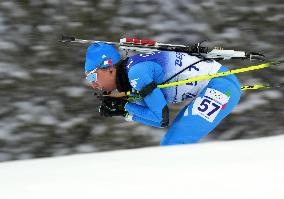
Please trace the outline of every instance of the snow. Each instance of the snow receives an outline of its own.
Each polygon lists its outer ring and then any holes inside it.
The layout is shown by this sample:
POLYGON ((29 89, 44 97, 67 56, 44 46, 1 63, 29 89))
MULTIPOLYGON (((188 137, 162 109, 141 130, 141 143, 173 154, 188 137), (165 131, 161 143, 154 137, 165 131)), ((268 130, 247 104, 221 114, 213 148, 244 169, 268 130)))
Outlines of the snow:
POLYGON ((157 147, 80 155, 75 155, 63 157, 0 163, 0 192, 1 198, 10 199, 55 199, 59 198, 78 199, 121 199, 166 199, 170 198, 185 199, 223 199, 227 198, 234 199, 265 199, 270 198, 277 199, 284 198, 284 161, 283 157, 284 145, 284 136, 275 136, 275 137, 247 140, 203 143, 192 145, 164 147, 157 147))

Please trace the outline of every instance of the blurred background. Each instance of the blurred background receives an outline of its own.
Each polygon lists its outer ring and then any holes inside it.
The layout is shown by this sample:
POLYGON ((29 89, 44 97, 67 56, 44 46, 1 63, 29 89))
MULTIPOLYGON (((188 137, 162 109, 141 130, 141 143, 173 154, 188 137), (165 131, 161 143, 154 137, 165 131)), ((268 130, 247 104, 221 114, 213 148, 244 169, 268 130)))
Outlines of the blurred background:
MULTIPOLYGON (((135 123, 127 123, 121 118, 101 118, 98 113, 98 101, 93 95, 93 91, 85 82, 83 69, 86 46, 82 45, 71 45, 63 44, 58 41, 58 36, 62 34, 70 35, 85 39, 116 41, 123 37, 133 37, 143 39, 152 39, 163 43, 186 44, 191 44, 208 39, 208 45, 212 47, 219 46, 230 49, 262 52, 268 59, 279 60, 284 59, 284 2, 280 0, 210 0, 206 1, 200 0, 94 0, 1 0, 0 6, 0 161, 35 158, 111 150, 156 146, 166 130, 148 127, 135 123)), ((233 113, 222 122, 204 141, 242 139, 284 134, 284 123, 283 88, 278 88, 244 92, 240 103, 233 113)), ((259 83, 263 84, 284 83, 284 70, 283 66, 238 75, 243 85, 259 83)), ((232 69, 252 65, 257 62, 239 61, 221 62, 232 69)), ((182 105, 171 106, 172 120, 182 105)))

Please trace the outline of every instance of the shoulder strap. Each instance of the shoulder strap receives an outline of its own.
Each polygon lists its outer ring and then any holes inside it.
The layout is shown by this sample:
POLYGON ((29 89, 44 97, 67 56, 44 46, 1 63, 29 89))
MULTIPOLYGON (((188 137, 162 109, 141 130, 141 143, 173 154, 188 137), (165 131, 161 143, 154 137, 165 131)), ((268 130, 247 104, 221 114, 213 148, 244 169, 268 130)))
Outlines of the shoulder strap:
POLYGON ((200 60, 196 62, 195 62, 192 64, 183 69, 169 78, 160 84, 164 84, 168 82, 183 72, 193 66, 201 62, 206 61, 211 59, 206 58, 202 57, 204 58, 200 60))

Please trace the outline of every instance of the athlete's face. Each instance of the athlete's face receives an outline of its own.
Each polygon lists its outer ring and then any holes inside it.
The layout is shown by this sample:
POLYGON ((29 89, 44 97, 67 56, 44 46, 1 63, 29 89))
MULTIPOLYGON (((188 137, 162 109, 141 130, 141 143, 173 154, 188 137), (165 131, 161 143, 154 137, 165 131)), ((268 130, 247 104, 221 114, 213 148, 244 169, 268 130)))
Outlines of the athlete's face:
MULTIPOLYGON (((90 83, 93 88, 97 90, 98 89, 104 91, 114 91, 112 90, 116 89, 116 70, 115 66, 113 66, 103 69, 98 69, 94 72, 96 77, 90 83)), ((87 75, 91 73, 86 73, 86 76, 89 76, 87 75)))

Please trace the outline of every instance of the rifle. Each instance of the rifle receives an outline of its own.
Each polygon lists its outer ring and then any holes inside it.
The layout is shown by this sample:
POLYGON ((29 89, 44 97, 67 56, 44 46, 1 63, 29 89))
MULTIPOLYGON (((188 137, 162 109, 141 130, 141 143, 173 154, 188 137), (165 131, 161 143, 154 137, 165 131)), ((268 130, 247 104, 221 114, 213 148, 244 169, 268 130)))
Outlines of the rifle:
POLYGON ((225 50, 221 48, 216 48, 210 49, 201 45, 205 41, 192 45, 179 45, 162 43, 152 40, 143 40, 131 38, 123 38, 118 42, 101 41, 93 40, 89 40, 79 39, 72 36, 68 36, 62 35, 61 38, 61 42, 68 43, 79 43, 84 44, 101 43, 110 44, 115 46, 121 50, 128 52, 133 51, 144 53, 149 53, 155 51, 171 51, 188 53, 194 56, 200 56, 204 58, 217 60, 242 59, 257 60, 264 61, 264 55, 260 53, 231 50, 225 50))

